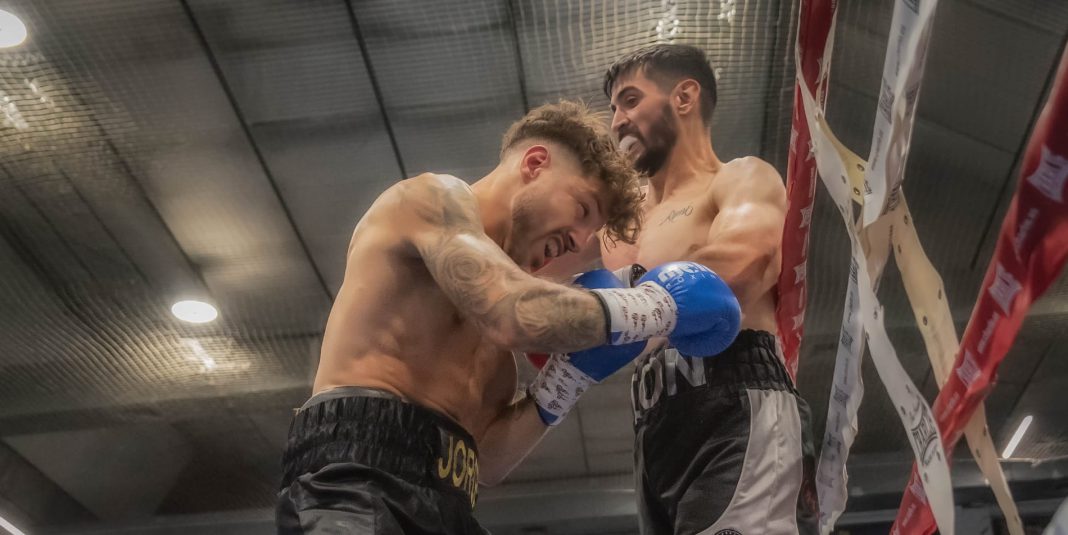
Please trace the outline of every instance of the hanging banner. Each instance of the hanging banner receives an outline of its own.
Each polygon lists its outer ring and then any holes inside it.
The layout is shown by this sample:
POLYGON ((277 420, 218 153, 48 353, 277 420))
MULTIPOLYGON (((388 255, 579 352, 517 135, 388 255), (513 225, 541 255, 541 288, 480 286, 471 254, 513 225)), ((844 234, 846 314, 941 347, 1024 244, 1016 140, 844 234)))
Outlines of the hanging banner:
MULTIPOLYGON (((961 435, 972 414, 986 396, 997 368, 1011 346, 1031 304, 1050 286, 1063 268, 1068 250, 1068 209, 1065 204, 1068 175, 1068 50, 1062 54, 1056 78, 1048 100, 1031 135, 1021 170, 1021 178, 1002 224, 996 247, 951 372, 935 403, 935 413, 946 449, 951 450, 961 435)), ((904 495, 892 533, 919 534, 933 533, 935 525, 922 493, 916 491, 917 473, 915 469, 904 495)))
MULTIPOLYGON (((806 286, 806 271, 810 228, 816 181, 816 167, 811 151, 810 136, 799 89, 795 87, 794 109, 790 142, 787 176, 787 209, 783 233, 781 271, 777 286, 778 294, 776 317, 786 368, 796 382, 797 369, 807 295, 806 286)), ((797 42, 799 83, 806 83, 822 106, 825 99, 833 40, 833 29, 836 0, 801 0, 797 42)))
MULTIPOLYGON (((952 535, 954 527, 954 513, 952 491, 947 461, 930 408, 901 365, 885 330, 882 307, 875 295, 875 289, 861 245, 860 230, 853 217, 854 189, 850 184, 849 173, 837 147, 842 145, 832 141, 830 131, 810 92, 802 85, 801 90, 820 176, 838 208, 850 239, 852 258, 850 273, 850 285, 855 275, 859 306, 857 310, 867 336, 872 360, 907 432, 908 438, 923 475, 924 492, 930 497, 938 524, 944 534, 952 535)), ((836 362, 836 367, 845 365, 836 362)), ((859 357, 855 362, 859 368, 859 357)))
MULTIPOLYGON (((896 208, 879 221, 890 220, 893 253, 919 329, 923 338, 938 386, 942 387, 948 379, 959 344, 955 327, 942 280, 923 250, 904 196, 902 196, 896 208)), ((998 459, 997 453, 987 428, 985 407, 980 403, 965 428, 969 449, 990 485, 1005 519, 1010 535, 1024 535, 1023 525, 998 459)))
POLYGON ((867 226, 891 209, 892 196, 899 190, 903 177, 916 106, 918 100, 934 12, 937 6, 937 0, 896 0, 894 9, 878 101, 865 181, 862 226, 867 226))
MULTIPOLYGON (((860 306, 858 270, 863 266, 878 265, 876 272, 869 271, 869 276, 877 281, 887 254, 883 254, 882 261, 859 263, 851 261, 841 328, 838 340, 832 386, 829 398, 825 432, 816 477, 817 492, 819 497, 821 534, 829 534, 845 509, 848 496, 848 475, 846 467, 849 452, 858 431, 857 416, 864 392, 861 370, 865 341, 860 306)), ((827 129, 822 131, 842 163, 842 170, 849 175, 850 184, 862 184, 864 166, 861 158, 847 149, 827 129)), ((854 187, 849 212, 851 214, 853 201, 861 201, 859 188, 854 187)), ((858 246, 850 232, 851 246, 858 246)), ((817 158, 826 158, 818 153, 817 158)))

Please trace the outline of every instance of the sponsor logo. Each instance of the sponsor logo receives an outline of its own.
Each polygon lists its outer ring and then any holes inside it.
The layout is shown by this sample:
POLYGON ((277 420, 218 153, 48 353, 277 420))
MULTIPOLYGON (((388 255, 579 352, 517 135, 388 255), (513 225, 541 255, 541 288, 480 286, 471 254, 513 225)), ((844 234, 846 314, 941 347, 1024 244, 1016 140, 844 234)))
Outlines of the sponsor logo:
POLYGON ((980 339, 977 344, 977 350, 981 353, 985 353, 989 342, 992 336, 993 332, 1001 318, 1001 316, 995 312, 993 312, 988 320, 981 334, 980 339))
POLYGON ((476 451, 466 444, 464 440, 442 431, 442 449, 437 461, 437 477, 443 483, 464 492, 468 496, 472 509, 477 501, 478 481, 478 464, 476 451))
POLYGON ((691 358, 683 356, 673 347, 652 353, 646 360, 638 362, 632 379, 631 398, 636 422, 642 414, 655 406, 663 396, 676 396, 680 383, 677 378, 681 378, 693 388, 706 384, 704 360, 700 358, 691 358))
POLYGON ((920 454, 920 461, 925 467, 930 463, 937 452, 936 444, 935 443, 937 438, 935 425, 927 411, 922 410, 922 401, 918 400, 915 412, 919 414, 915 425, 910 429, 911 437, 916 449, 920 454))
POLYGON ((1039 209, 1035 208, 1031 208, 1019 226, 1016 234, 1013 240, 1014 251, 1018 260, 1021 260, 1021 251, 1039 214, 1039 209))
POLYGON ((1059 203, 1063 202, 1063 193, 1066 181, 1068 181, 1068 158, 1052 153, 1047 147, 1043 146, 1041 160, 1035 172, 1025 180, 1051 200, 1059 203))
POLYGON ((966 388, 970 388, 975 381, 980 377, 982 373, 975 359, 974 354, 966 348, 964 357, 961 362, 961 365, 957 368, 956 373, 966 388))
POLYGON ((998 262, 995 267, 996 269, 996 274, 989 289, 990 296, 996 301, 1003 311, 1007 314, 1011 313, 1012 302, 1022 288, 1022 284, 1006 269, 998 262))

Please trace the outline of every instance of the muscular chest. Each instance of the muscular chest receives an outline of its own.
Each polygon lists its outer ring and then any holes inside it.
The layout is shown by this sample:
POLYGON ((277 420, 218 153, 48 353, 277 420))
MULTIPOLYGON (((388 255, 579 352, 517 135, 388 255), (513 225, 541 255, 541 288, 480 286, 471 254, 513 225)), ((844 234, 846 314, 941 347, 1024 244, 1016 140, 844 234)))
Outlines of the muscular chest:
POLYGON ((632 245, 622 243, 604 247, 602 253, 605 266, 611 270, 633 263, 638 263, 650 269, 661 264, 685 259, 698 249, 706 245, 708 232, 712 219, 711 211, 707 205, 682 200, 658 205, 646 211, 642 232, 637 243, 632 245))

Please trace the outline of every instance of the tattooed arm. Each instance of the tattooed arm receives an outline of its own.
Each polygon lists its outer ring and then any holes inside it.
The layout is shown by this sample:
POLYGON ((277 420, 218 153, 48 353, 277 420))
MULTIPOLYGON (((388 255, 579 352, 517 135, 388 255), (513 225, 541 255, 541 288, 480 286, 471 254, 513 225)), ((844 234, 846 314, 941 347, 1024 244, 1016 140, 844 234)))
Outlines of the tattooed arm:
POLYGON ((522 271, 485 233, 476 199, 467 184, 454 177, 425 174, 399 184, 400 208, 406 212, 412 224, 401 227, 407 229, 408 238, 424 261, 435 281, 461 312, 473 321, 488 340, 500 347, 525 351, 569 352, 605 344, 607 330, 605 314, 597 298, 587 292, 538 279, 522 271))

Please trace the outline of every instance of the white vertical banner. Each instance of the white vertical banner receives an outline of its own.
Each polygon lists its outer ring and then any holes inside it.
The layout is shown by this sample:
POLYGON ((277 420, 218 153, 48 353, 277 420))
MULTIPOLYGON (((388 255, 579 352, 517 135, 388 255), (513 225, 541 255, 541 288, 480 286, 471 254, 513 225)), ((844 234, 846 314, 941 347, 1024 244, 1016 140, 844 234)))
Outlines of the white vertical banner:
POLYGON ((862 227, 870 226, 879 217, 891 209, 892 196, 901 185, 911 136, 913 120, 918 99, 934 11, 938 0, 896 0, 881 83, 864 188, 862 227))
MULTIPOLYGON (((930 408, 904 372, 887 338, 876 293, 881 274, 890 254, 894 255, 939 386, 945 383, 959 345, 940 276, 925 255, 912 225, 901 189, 931 30, 937 0, 896 0, 883 72, 868 164, 834 137, 807 85, 801 94, 811 133, 812 151, 823 180, 835 200, 850 236, 852 257, 827 418, 827 428, 816 477, 821 509, 821 533, 830 533, 847 500, 846 458, 857 432, 857 413, 864 391, 860 373, 865 339, 857 333, 864 332, 881 379, 888 390, 905 425, 920 468, 922 488, 911 489, 930 502, 936 521, 944 534, 952 531, 952 497, 946 457, 933 421, 930 408), (853 215, 854 204, 860 207, 859 221, 853 215)), ((981 404, 965 428, 971 451, 995 493, 1012 535, 1022 535, 1022 525, 986 426, 985 412, 981 404)), ((830 65, 830 47, 824 51, 823 65, 830 65)))
MULTIPOLYGON (((864 266, 873 280, 878 280, 889 252, 882 246, 883 252, 865 266, 851 259, 841 328, 838 340, 833 382, 828 404, 825 432, 816 477, 816 483, 820 507, 820 531, 825 535, 830 533, 845 508, 848 497, 847 458, 858 431, 857 415, 865 391, 861 373, 865 343, 863 322, 860 316, 859 279, 858 271, 864 266)), ((831 143, 842 163, 842 171, 850 176, 849 183, 856 185, 862 183, 864 167, 863 160, 838 142, 828 130, 823 130, 821 142, 831 143)), ((851 250, 864 245, 863 240, 859 243, 850 232, 851 250)), ((859 189, 854 186, 852 198, 862 202, 859 189)))
MULTIPOLYGON (((858 267, 850 270, 851 279, 855 273, 858 306, 856 311, 866 333, 873 363, 901 419, 917 462, 923 487, 941 532, 946 535, 952 535, 954 527, 954 507, 948 464, 940 436, 929 406, 902 366, 885 330, 883 307, 877 299, 871 272, 881 272, 882 267, 869 271, 869 260, 864 256, 859 230, 853 216, 853 188, 843 159, 838 150, 841 145, 831 141, 830 131, 808 88, 800 85, 812 140, 814 152, 821 179, 839 210, 851 242, 851 262, 858 267)), ((834 511, 829 511, 828 517, 836 516, 834 511)), ((839 356, 848 355, 848 352, 839 352, 839 356)), ((859 368, 860 358, 854 361, 859 368)), ((850 364, 841 364, 844 370, 850 364)))

